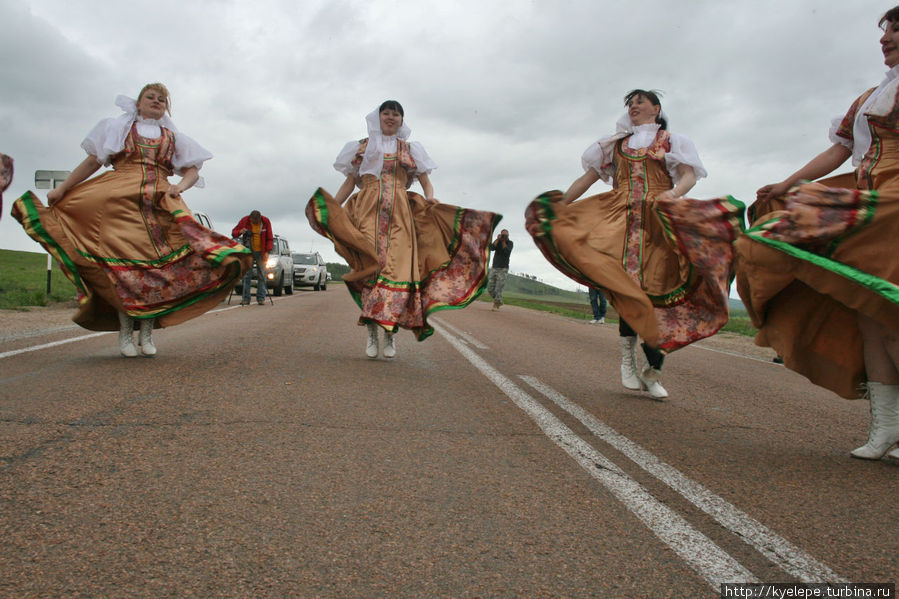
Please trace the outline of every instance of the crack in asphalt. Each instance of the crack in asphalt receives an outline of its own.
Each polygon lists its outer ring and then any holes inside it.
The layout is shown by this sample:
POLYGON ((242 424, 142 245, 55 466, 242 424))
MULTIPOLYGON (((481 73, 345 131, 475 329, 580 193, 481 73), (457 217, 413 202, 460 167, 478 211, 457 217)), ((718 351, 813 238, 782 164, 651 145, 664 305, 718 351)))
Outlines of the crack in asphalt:
MULTIPOLYGON (((25 424, 29 426, 45 425, 49 424, 73 429, 84 428, 98 428, 110 426, 117 426, 109 422, 132 406, 140 403, 146 400, 158 397, 158 393, 151 393, 128 397, 110 408, 87 414, 70 421, 62 422, 42 421, 38 419, 30 418, 19 419, 7 418, 0 419, 0 423, 10 423, 25 424)), ((5 463, 7 468, 38 458, 49 448, 55 445, 67 444, 75 440, 75 436, 67 432, 47 439, 34 446, 19 453, 8 456, 0 456, 0 463, 5 463)))
POLYGON ((19 463, 23 463, 33 458, 38 458, 48 449, 55 445, 71 442, 73 436, 69 434, 63 434, 46 440, 35 446, 19 454, 15 454, 11 456, 0 456, 0 462, 4 463, 9 467, 19 463))

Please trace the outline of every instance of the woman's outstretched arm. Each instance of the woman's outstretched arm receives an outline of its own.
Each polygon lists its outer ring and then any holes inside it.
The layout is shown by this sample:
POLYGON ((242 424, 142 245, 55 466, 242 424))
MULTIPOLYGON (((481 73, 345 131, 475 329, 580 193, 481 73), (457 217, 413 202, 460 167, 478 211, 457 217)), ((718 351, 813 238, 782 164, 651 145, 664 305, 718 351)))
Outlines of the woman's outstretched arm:
POLYGON ((418 174, 418 179, 424 193, 425 198, 430 201, 436 201, 434 197, 434 188, 427 174, 418 174))
POLYGON ((191 188, 199 180, 198 167, 190 167, 183 170, 181 181, 178 184, 170 186, 166 192, 167 197, 174 198, 185 191, 191 188))
POLYGON ((801 180, 814 180, 822 177, 832 172, 847 160, 851 155, 851 150, 840 144, 835 144, 818 155, 797 171, 779 183, 765 185, 757 190, 757 200, 764 200, 774 199, 783 195, 793 186, 801 180))
POLYGON ((694 168, 687 164, 678 164, 676 168, 678 175, 678 182, 673 189, 666 191, 659 195, 659 199, 670 199, 682 197, 692 189, 695 185, 697 180, 694 168))
POLYGON ((339 204, 343 204, 354 190, 355 188, 355 175, 349 174, 339 188, 335 197, 335 201, 339 204))
POLYGON ((95 156, 89 154, 66 178, 59 186, 51 190, 47 194, 48 203, 51 206, 62 199, 67 191, 85 180, 93 174, 102 166, 95 156))
POLYGON ((561 201, 564 204, 568 204, 577 199, 587 191, 600 177, 599 173, 593 168, 588 168, 583 175, 574 181, 565 193, 561 201))

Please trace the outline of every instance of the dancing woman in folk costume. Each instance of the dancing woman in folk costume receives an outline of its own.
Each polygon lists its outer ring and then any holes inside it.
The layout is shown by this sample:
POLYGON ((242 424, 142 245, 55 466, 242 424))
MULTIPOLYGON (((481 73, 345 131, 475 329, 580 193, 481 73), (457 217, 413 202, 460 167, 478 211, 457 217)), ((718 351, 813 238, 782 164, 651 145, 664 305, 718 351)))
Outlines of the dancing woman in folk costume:
MULTIPOLYGON (((830 132, 831 146, 783 181, 761 187, 751 213, 753 225, 737 243, 737 288, 758 330, 756 343, 773 347, 783 357, 785 365, 844 398, 858 398, 866 387, 872 418, 868 442, 850 453, 858 459, 880 459, 899 441, 899 257, 893 245, 899 237, 899 6, 882 16, 880 44, 888 70, 885 80, 856 99, 844 117, 835 119, 830 132), (813 183, 808 181, 830 174, 851 157, 856 172, 813 183)), ((899 449, 889 454, 899 459, 899 449)))
POLYGON ((394 335, 399 328, 410 329, 420 342, 434 332, 426 318, 436 310, 465 307, 483 291, 486 280, 488 254, 492 231, 502 216, 493 213, 466 209, 437 202, 429 175, 436 166, 420 143, 407 141, 411 132, 404 120, 404 109, 397 101, 387 101, 366 117, 368 138, 347 143, 333 166, 346 177, 334 198, 320 187, 307 205, 306 214, 313 229, 331 240, 339 254, 346 259, 352 270, 342 278, 362 311, 358 323, 367 327, 366 355, 374 360, 380 351, 378 329, 384 329, 383 357, 392 358, 397 354, 394 335), (421 186, 425 196, 407 190, 416 179, 421 186))
POLYGON ((179 194, 195 185, 202 185, 198 170, 211 154, 177 129, 165 113, 170 112, 169 92, 161 83, 145 85, 136 101, 120 95, 115 102, 125 113, 99 122, 81 144, 88 155, 59 186, 47 194, 49 209, 30 191, 14 202, 12 213, 30 235, 57 259, 63 271, 77 288, 79 308, 72 320, 90 330, 119 330, 119 345, 122 356, 133 357, 139 355, 133 339, 135 320, 139 322, 140 353, 146 357, 157 354, 152 337, 153 326, 170 326, 202 314, 220 302, 250 264, 248 249, 198 224, 179 194), (113 170, 88 180, 101 166, 112 164, 113 170), (182 176, 178 183, 170 184, 167 177, 174 173, 182 176))
POLYGON ((583 175, 574 181, 565 193, 551 190, 535 199, 526 210, 526 227, 543 253, 560 271, 582 284, 602 290, 620 315, 619 330, 622 350, 621 381, 625 388, 647 390, 653 398, 662 399, 669 395, 659 379, 665 354, 717 332, 728 320, 728 289, 732 274, 732 243, 743 227, 743 205, 732 198, 703 201, 682 198, 706 172, 690 139, 670 132, 656 92, 636 89, 625 95, 626 114, 618 121, 616 132, 589 146, 582 156, 583 175), (600 178, 613 185, 613 190, 574 202, 600 178), (636 350, 639 335, 647 364, 638 368, 636 350))

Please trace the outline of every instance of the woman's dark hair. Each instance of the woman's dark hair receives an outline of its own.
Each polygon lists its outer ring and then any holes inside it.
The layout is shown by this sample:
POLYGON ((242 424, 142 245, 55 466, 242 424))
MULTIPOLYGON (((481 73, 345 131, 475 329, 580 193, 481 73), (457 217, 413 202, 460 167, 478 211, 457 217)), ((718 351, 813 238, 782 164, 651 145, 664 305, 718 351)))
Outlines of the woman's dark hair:
MULTIPOLYGON (((626 94, 623 105, 628 106, 632 99, 636 97, 641 97, 650 101, 652 105, 662 107, 659 98, 660 92, 640 89, 634 89, 626 94)), ((655 120, 660 125, 660 129, 663 130, 667 129, 667 121, 661 117, 661 109, 655 120)))
POLYGON ((387 100, 382 103, 377 111, 380 113, 386 110, 394 110, 398 112, 404 118, 404 111, 400 103, 394 100, 387 100))
POLYGON ((889 22, 892 23, 899 21, 899 6, 896 6, 885 13, 878 22, 878 26, 883 27, 885 23, 889 22))

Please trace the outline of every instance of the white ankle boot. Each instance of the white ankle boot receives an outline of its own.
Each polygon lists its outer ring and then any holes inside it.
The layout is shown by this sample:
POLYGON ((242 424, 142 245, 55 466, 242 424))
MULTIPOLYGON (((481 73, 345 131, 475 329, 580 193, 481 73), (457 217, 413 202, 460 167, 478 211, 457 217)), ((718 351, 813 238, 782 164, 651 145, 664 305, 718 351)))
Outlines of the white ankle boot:
POLYGON ((875 460, 883 457, 892 446, 899 441, 899 385, 888 385, 872 382, 867 383, 870 404, 870 408, 872 420, 867 443, 851 452, 852 457, 875 460))
POLYGON ((154 319, 144 319, 140 321, 139 344, 143 355, 147 357, 152 357, 156 355, 157 351, 152 340, 152 332, 154 319))
POLYGON ((378 357, 379 352, 378 325, 371 323, 366 324, 368 334, 366 348, 366 354, 368 358, 374 359, 378 357))
POLYGON ((643 370, 639 377, 641 383, 642 389, 648 391, 653 398, 658 399, 663 399, 669 396, 667 390, 661 385, 660 380, 661 374, 660 370, 651 367, 647 365, 643 370))
POLYGON ((630 336, 626 337, 621 337, 621 349, 622 353, 621 374, 621 381, 623 386, 628 389, 635 390, 641 389, 641 384, 637 374, 637 357, 636 353, 637 341, 637 336, 630 336))
POLYGON ((118 312, 118 316, 120 324, 119 337, 119 345, 122 356, 127 357, 136 357, 138 353, 133 341, 134 323, 134 319, 123 312, 118 312))
POLYGON ((395 357, 396 353, 396 348, 394 338, 394 334, 385 331, 384 340, 383 356, 386 358, 391 358, 395 357))

